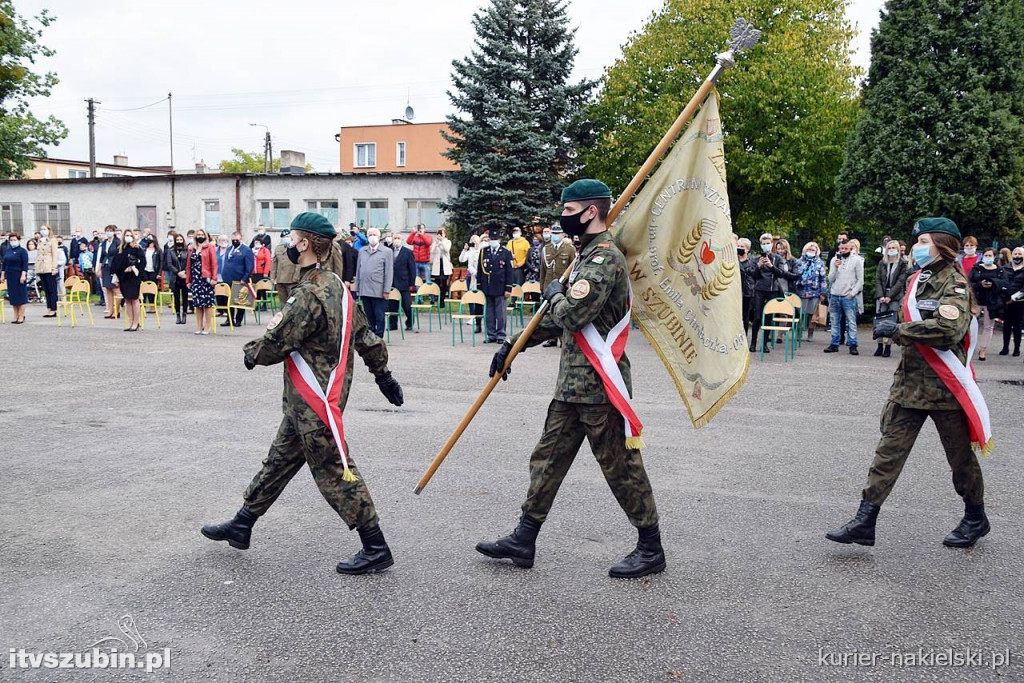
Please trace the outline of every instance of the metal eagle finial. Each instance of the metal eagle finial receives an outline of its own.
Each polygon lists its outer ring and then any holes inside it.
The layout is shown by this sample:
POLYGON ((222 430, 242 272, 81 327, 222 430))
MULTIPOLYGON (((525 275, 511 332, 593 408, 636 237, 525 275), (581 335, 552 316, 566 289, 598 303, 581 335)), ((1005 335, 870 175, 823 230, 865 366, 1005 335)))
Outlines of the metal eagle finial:
POLYGON ((737 54, 744 52, 755 46, 759 42, 761 35, 761 31, 755 28, 751 23, 744 19, 740 18, 735 21, 729 32, 730 36, 729 46, 731 51, 737 54))

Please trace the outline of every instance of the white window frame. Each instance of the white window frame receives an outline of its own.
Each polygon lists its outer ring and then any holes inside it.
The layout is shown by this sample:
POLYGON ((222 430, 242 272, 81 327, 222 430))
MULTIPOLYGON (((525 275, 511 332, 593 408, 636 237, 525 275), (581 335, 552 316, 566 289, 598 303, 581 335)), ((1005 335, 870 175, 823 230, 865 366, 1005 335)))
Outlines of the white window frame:
POLYGON ((205 232, 209 235, 218 235, 223 234, 223 212, 221 208, 221 200, 218 198, 201 199, 202 213, 202 225, 205 232), (207 202, 217 202, 217 213, 221 219, 219 228, 220 232, 212 232, 207 225, 207 202))
POLYGON ((355 142, 353 145, 353 168, 376 168, 376 142, 355 142), (372 149, 372 163, 364 164, 359 163, 359 147, 367 147, 372 149))
POLYGON ((274 211, 284 209, 288 211, 289 219, 285 222, 289 224, 292 216, 291 200, 285 199, 267 199, 265 200, 257 200, 257 215, 260 219, 262 223, 267 229, 280 230, 289 226, 288 224, 284 225, 274 225, 274 211), (268 209, 267 220, 263 221, 261 216, 264 203, 269 204, 268 209), (275 207, 274 204, 285 204, 285 207, 275 207))
POLYGON ((71 230, 70 202, 33 202, 33 216, 36 230, 47 224, 57 235, 70 234, 71 230), (39 215, 41 210, 44 216, 39 215), (47 207, 44 209, 40 210, 40 207, 47 207))
POLYGON ((0 204, 0 227, 5 233, 14 232, 21 234, 24 229, 22 206, 21 202, 13 202, 0 204))
POLYGON ((396 167, 405 167, 407 160, 407 145, 405 141, 396 141, 396 167))
POLYGON ((392 224, 392 217, 390 201, 386 198, 375 198, 371 199, 365 198, 353 199, 353 219, 363 232, 371 227, 376 227, 380 229, 391 228, 392 224), (370 219, 374 203, 383 203, 385 207, 377 207, 376 211, 382 209, 387 211, 387 223, 382 226, 373 226, 370 219), (359 216, 358 205, 364 201, 366 205, 366 214, 365 218, 367 225, 359 225, 358 214, 359 216))
POLYGON ((68 169, 68 178, 70 179, 89 178, 89 172, 84 170, 72 169, 68 169))

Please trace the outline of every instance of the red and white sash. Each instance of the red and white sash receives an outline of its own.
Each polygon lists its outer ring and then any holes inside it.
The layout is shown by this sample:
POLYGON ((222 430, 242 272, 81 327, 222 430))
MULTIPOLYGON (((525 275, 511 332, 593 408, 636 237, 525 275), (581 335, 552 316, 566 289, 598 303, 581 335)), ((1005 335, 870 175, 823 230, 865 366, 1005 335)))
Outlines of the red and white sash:
POLYGON ((641 435, 643 426, 632 407, 628 391, 617 363, 624 352, 629 332, 631 317, 632 292, 630 288, 626 314, 609 332, 606 339, 602 338, 593 323, 589 323, 582 330, 575 332, 573 336, 579 347, 601 378, 606 393, 610 401, 623 416, 625 425, 626 447, 633 449, 643 448, 644 444, 641 435))
MULTIPOLYGON (((978 329, 977 319, 972 316, 969 331, 965 340, 968 346, 966 364, 962 363, 951 350, 940 351, 923 344, 915 343, 916 347, 929 365, 941 379, 957 400, 967 417, 972 446, 986 455, 990 452, 993 446, 989 412, 984 398, 976 382, 974 370, 971 361, 977 345, 978 329)), ((904 320, 918 322, 923 319, 917 307, 917 285, 922 271, 917 271, 908 283, 907 291, 903 304, 904 320)))
POLYGON ((297 351, 293 351, 285 361, 287 371, 293 383, 301 396, 323 422, 329 427, 340 454, 344 470, 343 481, 355 481, 359 479, 350 471, 345 446, 341 409, 339 403, 344 384, 350 349, 349 343, 352 321, 351 313, 353 304, 352 296, 346 287, 342 287, 342 330, 338 365, 332 370, 327 383, 326 393, 322 388, 311 368, 297 351))

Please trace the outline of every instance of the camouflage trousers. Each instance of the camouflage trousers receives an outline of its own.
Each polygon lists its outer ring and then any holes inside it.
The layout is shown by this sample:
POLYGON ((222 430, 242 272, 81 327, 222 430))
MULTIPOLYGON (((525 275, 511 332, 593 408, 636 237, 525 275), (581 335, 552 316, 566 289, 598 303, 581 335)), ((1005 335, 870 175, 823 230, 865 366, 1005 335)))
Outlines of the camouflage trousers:
POLYGON ((377 523, 377 515, 369 491, 349 453, 350 470, 359 477, 359 481, 349 482, 343 480, 343 468, 340 453, 327 426, 300 434, 291 419, 285 415, 260 471, 256 474, 244 494, 244 502, 256 515, 262 515, 269 509, 298 471, 307 464, 322 495, 351 529, 367 527, 377 523))
POLYGON ((879 505, 884 502, 897 480, 926 418, 931 417, 941 440, 951 470, 955 491, 969 504, 983 503, 984 490, 982 472, 978 459, 971 446, 966 414, 961 410, 929 410, 906 408, 892 401, 887 401, 880 419, 882 436, 869 472, 867 484, 862 493, 864 500, 879 505))
POLYGON ((638 528, 645 528, 658 524, 658 516, 651 485, 643 465, 640 450, 626 448, 623 416, 610 404, 583 404, 553 400, 549 406, 543 434, 533 452, 530 461, 530 487, 521 511, 540 522, 545 520, 560 486, 586 437, 612 491, 631 523, 638 528))

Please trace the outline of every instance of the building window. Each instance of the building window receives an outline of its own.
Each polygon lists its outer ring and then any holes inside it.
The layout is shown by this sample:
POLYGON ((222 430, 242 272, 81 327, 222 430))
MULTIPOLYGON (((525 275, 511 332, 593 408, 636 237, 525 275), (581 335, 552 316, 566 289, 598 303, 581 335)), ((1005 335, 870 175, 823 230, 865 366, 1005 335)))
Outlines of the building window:
POLYGON ((276 201, 268 200, 266 201, 260 201, 260 211, 259 222, 268 228, 275 228, 280 229, 289 227, 291 219, 290 212, 290 203, 287 201, 276 201))
POLYGON ((204 216, 203 223, 205 229, 208 235, 215 235, 221 233, 221 221, 220 204, 219 200, 203 200, 203 212, 204 216))
POLYGON ((396 167, 406 167, 406 142, 401 141, 396 143, 396 167))
POLYGON ((68 170, 68 178, 85 178, 89 177, 89 172, 82 170, 68 170))
POLYGON ((69 203, 34 203, 33 206, 35 226, 36 230, 46 224, 53 229, 54 233, 60 235, 70 233, 70 207, 69 203))
POLYGON ((144 230, 148 228, 155 233, 157 229, 157 206, 136 206, 136 224, 138 230, 144 230))
POLYGON ((371 168, 376 166, 376 143, 354 143, 354 167, 359 168, 371 168))
POLYGON ((389 226, 388 205, 388 200, 355 200, 355 223, 364 230, 372 227, 383 229, 389 226))
POLYGON ((413 199, 407 199, 406 204, 407 209, 406 222, 408 227, 423 223, 428 229, 436 229, 442 225, 442 215, 440 209, 440 200, 434 199, 427 200, 413 199))
POLYGON ((311 212, 319 213, 328 219, 333 225, 337 226, 339 218, 339 202, 336 200, 307 200, 307 210, 311 212))
POLYGON ((12 232, 16 232, 21 233, 23 229, 23 224, 22 207, 21 203, 0 204, 0 231, 5 233, 12 232))

